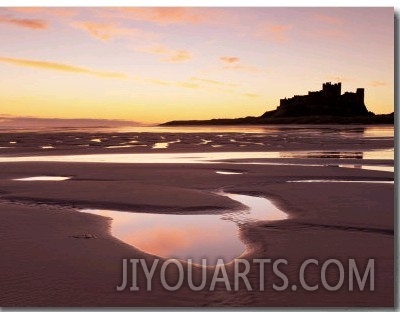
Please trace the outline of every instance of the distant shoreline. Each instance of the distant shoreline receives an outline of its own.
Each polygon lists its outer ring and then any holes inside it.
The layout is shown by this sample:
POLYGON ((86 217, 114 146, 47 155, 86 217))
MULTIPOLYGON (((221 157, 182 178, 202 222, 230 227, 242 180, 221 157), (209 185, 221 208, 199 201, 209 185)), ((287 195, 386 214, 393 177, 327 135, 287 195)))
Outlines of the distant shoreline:
POLYGON ((177 120, 164 123, 157 125, 161 126, 207 126, 211 125, 215 126, 234 125, 270 125, 279 124, 283 125, 286 124, 291 125, 296 124, 321 125, 325 124, 336 125, 349 125, 358 124, 362 125, 385 124, 389 125, 394 124, 394 113, 388 114, 352 117, 342 116, 312 116, 290 117, 248 117, 229 119, 194 120, 177 120))

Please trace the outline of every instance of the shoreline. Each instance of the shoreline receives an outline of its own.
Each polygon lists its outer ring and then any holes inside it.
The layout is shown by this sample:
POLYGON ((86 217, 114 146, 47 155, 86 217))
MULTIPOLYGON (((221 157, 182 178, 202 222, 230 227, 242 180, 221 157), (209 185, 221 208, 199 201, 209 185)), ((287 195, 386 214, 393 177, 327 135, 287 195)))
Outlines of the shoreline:
MULTIPOLYGON (((224 132, 218 127, 218 131, 208 132, 191 132, 184 128, 174 133, 169 127, 167 132, 106 132, 84 133, 67 132, 55 133, 50 136, 44 132, 26 133, 3 133, 0 137, 0 151, 3 157, 47 155, 86 154, 143 153, 152 153, 156 154, 169 153, 214 152, 259 152, 317 150, 354 150, 388 148, 393 148, 394 142, 394 126, 380 127, 351 127, 347 126, 311 127, 286 127, 276 126, 254 132, 247 132, 239 127, 233 127, 234 132, 224 132), (166 148, 154 148, 162 143, 166 148)), ((156 130, 152 126, 149 131, 156 130)))
POLYGON ((318 115, 308 114, 301 116, 274 116, 272 115, 277 111, 267 111, 262 116, 256 117, 252 116, 233 118, 217 118, 206 120, 176 120, 165 122, 159 126, 173 127, 176 126, 221 126, 228 125, 232 126, 249 125, 310 125, 343 125, 347 126, 356 125, 394 125, 394 112, 386 114, 374 114, 349 116, 337 115, 318 115))
MULTIPOLYGON (((124 144, 133 139, 147 143, 146 147, 107 150, 107 157, 120 154, 127 158, 133 149, 144 153, 134 153, 132 157, 144 157, 150 153, 160 157, 179 152, 185 157, 216 150, 201 139, 225 143, 224 153, 241 152, 244 156, 254 152, 277 152, 277 158, 231 159, 216 162, 192 163, 191 158, 185 163, 50 162, 0 162, 0 236, 0 246, 4 256, 0 260, 0 303, 2 307, 46 306, 89 307, 183 307, 187 306, 228 307, 293 307, 394 306, 394 183, 288 183, 297 180, 393 181, 395 172, 368 170, 362 166, 394 166, 394 158, 379 152, 388 149, 393 150, 394 138, 387 137, 393 128, 369 134, 330 129, 323 135, 313 130, 257 134, 235 134, 211 133, 204 137, 191 133, 159 133, 132 138, 132 134, 123 134, 119 137, 92 135, 63 134, 50 139, 42 134, 15 134, 3 137, 3 142, 17 141, 15 150, 1 149, 2 157, 29 156, 57 157, 57 152, 72 156, 81 151, 86 158, 91 153, 97 154, 111 144, 124 144), (107 218, 77 211, 81 209, 98 209, 157 214, 189 215, 194 218, 204 215, 218 216, 228 212, 241 212, 244 206, 228 198, 214 194, 219 190, 229 193, 266 197, 291 216, 287 220, 250 222, 238 227, 237 235, 247 248, 237 259, 286 259, 290 265, 283 267, 290 285, 298 284, 298 271, 305 259, 313 258, 323 263, 329 259, 339 259, 347 271, 349 259, 354 259, 363 267, 368 259, 374 258, 376 263, 375 291, 347 290, 348 282, 337 293, 322 289, 311 293, 303 289, 278 292, 271 288, 271 283, 282 284, 282 279, 272 275, 270 268, 266 274, 269 287, 263 291, 248 292, 242 283, 238 291, 228 292, 220 284, 213 293, 207 290, 194 292, 186 285, 173 293, 162 288, 160 266, 155 270, 153 291, 146 291, 146 278, 144 272, 138 272, 139 293, 128 290, 117 292, 116 287, 121 284, 122 259, 144 259, 148 264, 158 257, 163 265, 167 259, 148 254, 113 237, 111 233, 112 221, 107 218), (12 179, 37 176, 71 177, 63 181, 16 181, 12 179), (150 149, 157 142, 175 141, 179 138, 181 142, 170 144, 167 149, 150 149), (44 144, 49 144, 58 140, 61 145, 52 149, 37 149, 44 144), (100 138, 89 148, 74 145, 100 138), (377 150, 377 159, 372 159, 368 151, 377 150), (218 174, 217 171, 239 172, 244 174, 218 174), (318 151, 331 151, 327 154, 314 155, 318 151), (282 156, 294 152, 293 159, 282 156), (310 157, 304 157, 304 151, 311 152, 310 157), (340 167, 351 164, 354 168, 340 167), (247 145, 240 147, 244 139, 247 145)), ((248 274, 250 284, 259 282, 259 265, 252 265, 248 274)), ((208 246, 207 225, 200 222, 201 246, 208 246)), ((311 285, 320 279, 318 267, 310 270, 308 278, 311 285)), ((330 271, 328 278, 333 286, 338 277, 337 271, 330 271)), ((225 263, 230 280, 234 273, 234 263, 225 263)), ((208 267, 205 275, 211 280, 214 271, 208 267)), ((174 281, 177 272, 173 270, 166 275, 174 281)), ((187 263, 181 262, 186 270, 187 263)))
MULTIPOLYGON (((327 148, 324 146, 312 147, 304 145, 293 148, 282 147, 282 148, 265 150, 265 147, 236 148, 229 147, 225 148, 200 148, 195 153, 192 148, 169 148, 163 149, 135 148, 129 149, 125 148, 117 149, 90 149, 78 152, 72 150, 42 150, 36 151, 34 150, 20 151, 14 154, 12 150, 3 150, 0 158, 0 162, 18 162, 19 159, 24 162, 28 162, 30 157, 43 157, 43 162, 47 162, 46 157, 59 156, 82 156, 121 155, 163 155, 167 154, 174 155, 197 154, 211 154, 219 155, 225 153, 252 153, 263 153, 266 155, 269 153, 282 153, 321 152, 326 153, 330 152, 334 153, 365 152, 394 151, 394 148, 391 146, 393 142, 384 142, 367 149, 363 146, 359 146, 351 148, 347 147, 335 146, 331 148, 327 148)), ((277 157, 262 157, 262 159, 275 160, 289 160, 293 158, 302 159, 307 159, 307 157, 279 157, 277 154, 277 157)), ((70 160, 60 160, 60 162, 70 162, 70 160)), ((235 159, 246 159, 245 157, 235 159)))
MULTIPOLYGON (((315 183, 310 194, 310 186, 305 183, 284 183, 286 177, 333 176, 349 177, 392 178, 394 173, 342 168, 314 167, 310 168, 277 166, 231 165, 237 169, 247 170, 247 174, 236 176, 232 185, 232 177, 214 174, 214 169, 227 168, 226 164, 177 165, 172 164, 146 165, 123 164, 39 163, 32 167, 30 163, 19 163, 18 167, 2 163, 2 172, 14 170, 26 173, 26 169, 36 173, 49 171, 55 172, 76 171, 75 179, 57 182, 0 182, 3 198, 23 198, 29 196, 37 203, 46 203, 46 198, 56 202, 68 202, 77 208, 85 206, 84 201, 93 207, 110 209, 126 201, 131 211, 158 212, 154 205, 164 206, 162 213, 185 213, 197 206, 202 211, 205 202, 210 207, 219 207, 218 212, 234 210, 238 205, 228 199, 204 195, 208 192, 223 187, 224 191, 243 194, 262 195, 278 203, 279 207, 292 215, 290 219, 274 222, 260 221, 240 228, 239 234, 249 249, 239 257, 244 259, 267 258, 285 258, 296 267, 302 258, 314 256, 321 261, 334 254, 344 261, 349 257, 363 261, 370 256, 374 256, 380 266, 376 290, 373 297, 367 292, 343 292, 337 302, 337 294, 321 290, 318 296, 302 291, 280 293, 269 290, 257 294, 241 289, 237 295, 221 290, 195 293, 186 288, 173 293, 162 290, 158 283, 152 292, 116 292, 114 288, 119 285, 121 258, 154 258, 110 236, 110 220, 96 216, 86 216, 78 211, 48 207, 32 208, 32 204, 24 203, 20 205, 0 203, 3 218, 24 228, 23 232, 11 228, 3 222, 0 231, 8 240, 1 243, 7 252, 29 254, 38 262, 21 271, 26 274, 18 279, 14 275, 24 263, 20 256, 9 254, 4 264, 13 275, 3 274, 2 285, 15 285, 4 290, 1 306, 15 306, 16 302, 10 300, 16 296, 25 296, 26 280, 29 276, 37 276, 36 281, 27 288, 35 287, 34 295, 19 299, 18 306, 185 306, 194 304, 200 306, 246 306, 250 297, 253 306, 321 306, 344 306, 349 305, 368 306, 374 305, 391 306, 393 302, 392 290, 394 277, 388 273, 393 271, 393 235, 383 235, 372 229, 393 230, 393 185, 374 185, 357 183, 328 185, 324 183, 315 183), (329 199, 337 197, 337 193, 347 199, 351 198, 351 203, 338 205, 329 199), (69 237, 86 233, 96 234, 97 239, 79 239, 69 237), (62 279, 55 293, 45 286, 53 284, 62 279), (69 287, 85 278, 89 279, 76 289, 69 287), (308 245, 310 239, 314 240, 312 246, 319 247, 318 253, 313 252, 308 245), (85 292, 81 286, 91 290, 90 297, 82 296, 85 292), (37 246, 39 242, 41 252, 35 252, 30 245, 37 246), (41 271, 39 263, 46 263, 46 271, 41 271), (157 197, 152 196, 154 187, 157 187, 157 197), (83 263, 79 260, 84 254, 87 260, 83 263), (60 232, 59 227, 64 228, 68 223, 68 229, 60 232), (368 216, 362 211, 368 206, 368 216), (138 203, 136 207, 129 206, 129 203, 138 203), (317 192, 319 196, 314 198, 311 194, 317 192), (87 276, 85 269, 94 274, 87 276), (72 295, 74 299, 73 305, 69 300, 72 295), (43 221, 46 229, 40 229, 43 221), (187 194, 178 197, 172 194, 187 194), (145 210, 137 209, 140 204, 145 210), (181 178, 176 179, 172 172, 181 178), (70 216, 74 221, 67 221, 70 216)), ((256 282, 258 267, 253 267, 249 274, 250 282, 256 282)), ((296 280, 295 271, 286 272, 291 282, 296 280)), ((227 272, 232 275, 233 264, 226 264, 227 272)))

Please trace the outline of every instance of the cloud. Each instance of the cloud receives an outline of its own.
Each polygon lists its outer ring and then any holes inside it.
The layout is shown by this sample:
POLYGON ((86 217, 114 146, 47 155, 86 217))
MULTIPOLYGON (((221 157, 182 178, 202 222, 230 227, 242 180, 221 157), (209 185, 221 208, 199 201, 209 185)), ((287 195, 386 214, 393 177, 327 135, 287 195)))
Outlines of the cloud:
POLYGON ((46 29, 48 28, 48 24, 46 21, 39 19, 18 18, 16 18, 5 16, 0 16, 0 23, 13 25, 16 26, 24 28, 28 28, 34 30, 41 30, 46 29))
POLYGON ((189 60, 193 57, 189 51, 180 49, 181 50, 177 50, 171 49, 163 45, 155 45, 157 46, 153 46, 138 48, 137 51, 138 51, 146 53, 166 56, 160 60, 162 61, 175 63, 178 62, 184 62, 189 60))
POLYGON ((192 89, 196 89, 200 88, 200 85, 195 83, 185 81, 183 82, 177 82, 176 85, 182 87, 192 89))
POLYGON ((176 24, 181 23, 188 24, 195 24, 209 20, 210 14, 207 14, 205 10, 192 8, 178 7, 156 7, 152 8, 146 7, 148 8, 117 8, 116 10, 121 13, 123 17, 131 19, 138 20, 160 24, 176 24))
POLYGON ((14 58, 4 57, 0 57, 0 62, 14 65, 18 66, 29 67, 48 70, 81 74, 85 74, 103 78, 124 79, 128 78, 126 74, 122 73, 105 71, 100 71, 82 67, 66 64, 53 62, 32 60, 14 58))
POLYGON ((146 35, 144 31, 134 28, 128 28, 120 26, 114 23, 106 23, 90 22, 87 21, 83 22, 73 22, 71 25, 76 28, 83 30, 89 34, 93 37, 100 40, 107 41, 118 37, 135 36, 144 36, 146 35))
POLYGON ((66 8, 56 7, 14 7, 8 9, 12 11, 24 14, 34 14, 38 15, 39 14, 58 17, 61 18, 71 17, 77 15, 78 13, 78 9, 76 8, 70 8, 64 7, 66 8))
POLYGON ((291 25, 275 24, 269 24, 259 27, 259 28, 257 32, 255 34, 256 37, 262 37, 267 38, 273 41, 278 43, 282 43, 286 42, 288 38, 287 33, 292 27, 291 25))
POLYGON ((207 92, 214 92, 236 94, 253 98, 260 97, 260 95, 253 93, 242 93, 243 91, 238 90, 241 86, 238 84, 232 83, 203 78, 195 77, 191 77, 184 80, 177 81, 169 80, 161 80, 152 78, 138 77, 137 76, 136 81, 146 84, 150 84, 155 85, 166 87, 177 87, 187 89, 194 91, 201 90, 207 92))
POLYGON ((373 87, 377 87, 386 86, 387 84, 386 82, 380 81, 373 81, 368 84, 373 87))
POLYGON ((189 51, 183 50, 179 50, 175 51, 173 51, 167 55, 169 56, 163 60, 165 61, 168 62, 182 62, 187 61, 192 58, 192 57, 189 51))
POLYGON ((223 56, 219 58, 223 66, 223 69, 231 70, 235 70, 249 72, 255 72, 259 71, 257 68, 251 65, 245 64, 241 61, 239 57, 227 56, 223 56))
POLYGON ((201 83, 203 83, 211 85, 225 86, 230 87, 236 87, 239 85, 237 84, 231 83, 227 83, 219 81, 208 79, 201 78, 197 77, 191 77, 190 80, 193 81, 201 83))
POLYGON ((323 13, 312 13, 311 17, 319 24, 317 26, 312 28, 302 30, 304 36, 311 38, 327 38, 329 39, 334 38, 338 38, 342 39, 349 36, 350 32, 345 28, 344 21, 341 17, 330 15, 323 13))
POLYGON ((257 72, 260 70, 256 67, 248 64, 246 64, 241 61, 239 57, 230 57, 224 56, 219 58, 223 66, 223 69, 230 70, 242 71, 247 72, 257 72))
MULTIPOLYGON (((171 81, 128 75, 124 73, 118 72, 103 71, 62 63, 61 63, 14 58, 0 56, 0 62, 13 65, 48 70, 79 74, 84 74, 102 78, 116 79, 120 79, 161 86, 174 86, 192 90, 201 89, 208 91, 231 92, 240 85, 231 83, 196 77, 192 77, 186 80, 180 81, 171 81)), ((245 95, 249 97, 256 97, 256 94, 246 93, 245 95)))
POLYGON ((249 93, 244 93, 243 95, 247 97, 253 98, 257 98, 261 96, 259 94, 249 93))
POLYGON ((232 94, 245 95, 249 97, 258 97, 258 94, 246 93, 241 93, 244 91, 240 91, 240 85, 233 83, 214 80, 210 79, 195 77, 191 77, 187 79, 182 81, 177 81, 174 83, 169 84, 172 85, 188 89, 197 90, 201 90, 207 92, 215 92, 228 94, 232 94))
POLYGON ((338 28, 326 29, 320 28, 315 30, 307 32, 306 35, 312 38, 342 38, 342 39, 348 36, 348 33, 344 30, 342 30, 338 28))
POLYGON ((326 77, 327 80, 332 81, 330 80, 337 82, 350 82, 355 80, 352 78, 341 76, 337 76, 331 75, 326 77))
POLYGON ((171 85, 171 83, 170 82, 158 79, 145 79, 143 80, 147 83, 158 85, 165 86, 171 85))
POLYGON ((207 91, 214 91, 227 92, 231 89, 240 85, 232 83, 227 83, 220 81, 195 77, 191 77, 181 81, 172 81, 162 80, 151 78, 138 78, 136 80, 144 83, 162 86, 172 86, 181 87, 187 89, 201 89, 207 91))
POLYGON ((222 56, 224 57, 220 57, 220 60, 224 63, 230 64, 237 63, 239 62, 239 58, 238 57, 234 57, 222 56))
POLYGON ((322 22, 333 25, 338 25, 342 23, 342 21, 340 18, 336 17, 335 17, 321 13, 318 13, 314 15, 315 19, 321 22, 322 22))

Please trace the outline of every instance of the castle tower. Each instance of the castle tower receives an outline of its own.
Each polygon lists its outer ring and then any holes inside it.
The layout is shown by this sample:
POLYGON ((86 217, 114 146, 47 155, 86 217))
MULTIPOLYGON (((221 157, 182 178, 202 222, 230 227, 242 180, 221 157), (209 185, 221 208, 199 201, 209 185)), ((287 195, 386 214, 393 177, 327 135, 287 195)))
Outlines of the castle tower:
POLYGON ((337 85, 337 91, 339 97, 341 94, 341 83, 340 81, 337 85))
POLYGON ((326 97, 339 97, 341 94, 341 83, 333 84, 330 82, 326 82, 328 83, 323 83, 322 94, 326 97))
POLYGON ((364 104, 364 99, 365 93, 364 88, 357 88, 356 90, 357 102, 360 103, 364 104))

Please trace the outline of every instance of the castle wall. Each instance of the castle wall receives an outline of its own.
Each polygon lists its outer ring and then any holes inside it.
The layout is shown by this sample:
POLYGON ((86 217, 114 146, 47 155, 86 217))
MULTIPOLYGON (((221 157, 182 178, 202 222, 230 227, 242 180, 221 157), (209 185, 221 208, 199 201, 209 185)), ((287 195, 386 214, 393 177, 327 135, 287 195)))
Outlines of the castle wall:
POLYGON ((295 95, 294 97, 280 100, 280 106, 277 107, 277 112, 278 116, 291 116, 308 115, 312 114, 317 115, 363 115, 368 113, 364 103, 364 88, 358 88, 355 93, 353 92, 346 92, 341 95, 341 83, 334 84, 327 82, 322 85, 322 90, 318 91, 311 91, 306 95, 295 95))

